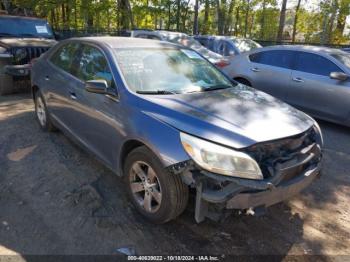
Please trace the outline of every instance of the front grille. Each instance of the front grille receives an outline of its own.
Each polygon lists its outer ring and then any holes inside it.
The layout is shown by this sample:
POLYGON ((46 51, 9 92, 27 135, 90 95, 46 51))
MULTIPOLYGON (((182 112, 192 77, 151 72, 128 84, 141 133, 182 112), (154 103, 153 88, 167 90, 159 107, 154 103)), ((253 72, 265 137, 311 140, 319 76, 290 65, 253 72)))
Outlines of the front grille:
POLYGON ((49 48, 50 47, 12 47, 10 51, 13 56, 13 64, 16 65, 28 64, 33 59, 39 57, 42 53, 46 52, 49 48), (23 58, 18 58, 16 55, 17 50, 18 50, 21 49, 25 50, 26 54, 27 55, 23 58))
POLYGON ((291 160, 300 154, 301 150, 316 143, 316 131, 312 128, 307 131, 301 134, 291 137, 270 142, 262 143, 256 145, 248 149, 247 151, 258 163, 262 171, 265 178, 273 176, 276 170, 277 165, 287 161, 291 160))

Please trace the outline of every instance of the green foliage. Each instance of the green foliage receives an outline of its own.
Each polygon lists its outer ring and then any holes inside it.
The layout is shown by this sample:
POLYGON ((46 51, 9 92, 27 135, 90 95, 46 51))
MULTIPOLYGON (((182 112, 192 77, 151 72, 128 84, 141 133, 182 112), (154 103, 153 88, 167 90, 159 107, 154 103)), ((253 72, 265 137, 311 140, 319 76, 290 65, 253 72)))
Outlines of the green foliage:
MULTIPOLYGON (((193 29, 194 20, 194 0, 12 0, 12 12, 20 11, 25 14, 30 14, 45 18, 57 29, 69 29, 103 31, 108 30, 112 31, 135 28, 159 29, 176 30, 191 33, 193 29)), ((279 27, 279 19, 281 8, 281 1, 277 0, 199 0, 198 25, 200 34, 219 34, 242 36, 269 41, 273 41, 276 37, 279 27)), ((331 43, 349 43, 349 27, 346 23, 346 19, 350 14, 350 0, 319 0, 318 6, 305 8, 307 0, 302 0, 298 13, 298 19, 294 24, 297 0, 289 0, 287 9, 283 36, 285 40, 289 41, 293 30, 296 34, 296 41, 305 41, 331 43)))

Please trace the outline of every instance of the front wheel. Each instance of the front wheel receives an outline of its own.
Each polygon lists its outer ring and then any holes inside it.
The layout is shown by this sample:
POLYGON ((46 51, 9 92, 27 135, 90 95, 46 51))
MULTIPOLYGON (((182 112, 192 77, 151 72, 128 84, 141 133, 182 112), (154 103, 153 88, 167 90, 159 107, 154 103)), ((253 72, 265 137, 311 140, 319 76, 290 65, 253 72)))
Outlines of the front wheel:
POLYGON ((145 217, 152 222, 160 224, 170 221, 180 215, 186 207, 188 199, 188 188, 182 181, 179 175, 172 174, 166 170, 164 168, 158 158, 146 147, 143 146, 137 148, 131 152, 128 156, 125 164, 124 173, 128 191, 130 197, 137 210, 145 217))

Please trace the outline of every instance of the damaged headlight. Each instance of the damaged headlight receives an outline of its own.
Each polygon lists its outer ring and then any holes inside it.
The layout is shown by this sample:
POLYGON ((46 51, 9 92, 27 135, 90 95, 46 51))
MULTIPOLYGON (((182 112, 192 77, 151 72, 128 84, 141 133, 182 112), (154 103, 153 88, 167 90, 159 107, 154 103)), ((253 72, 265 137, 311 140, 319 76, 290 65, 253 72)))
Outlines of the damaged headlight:
POLYGON ((257 162, 248 155, 242 152, 236 151, 189 135, 188 134, 180 133, 181 142, 186 152, 187 152, 197 165, 208 171, 219 174, 229 176, 250 179, 263 179, 262 173, 257 162))

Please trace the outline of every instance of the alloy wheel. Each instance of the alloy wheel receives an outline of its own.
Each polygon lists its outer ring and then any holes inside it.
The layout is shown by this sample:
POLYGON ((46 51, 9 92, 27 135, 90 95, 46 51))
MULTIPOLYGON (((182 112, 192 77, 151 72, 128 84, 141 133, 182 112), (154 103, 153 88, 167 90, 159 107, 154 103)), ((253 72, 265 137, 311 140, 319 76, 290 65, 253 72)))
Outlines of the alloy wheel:
POLYGON ((36 111, 37 117, 41 126, 44 127, 46 124, 46 115, 45 106, 43 101, 41 97, 42 96, 38 96, 36 102, 36 111))
POLYGON ((136 161, 131 167, 129 176, 130 180, 129 179, 132 194, 137 203, 147 212, 152 213, 156 212, 160 207, 162 199, 162 193, 161 186, 158 179, 157 175, 151 166, 144 162, 140 161, 136 161))

